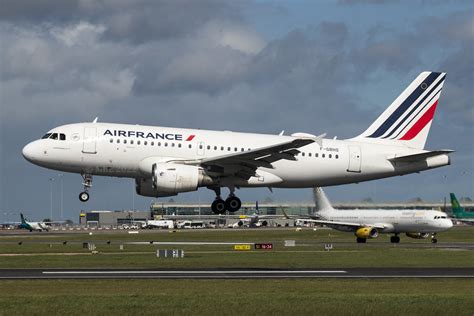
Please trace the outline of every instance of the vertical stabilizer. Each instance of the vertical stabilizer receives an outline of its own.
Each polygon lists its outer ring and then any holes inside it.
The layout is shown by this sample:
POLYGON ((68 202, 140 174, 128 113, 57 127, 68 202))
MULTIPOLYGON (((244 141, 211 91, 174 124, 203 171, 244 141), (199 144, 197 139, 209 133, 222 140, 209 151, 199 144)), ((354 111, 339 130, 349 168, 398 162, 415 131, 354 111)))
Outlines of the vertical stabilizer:
POLYGON ((369 128, 354 139, 364 141, 387 143, 394 143, 412 148, 423 149, 425 145, 434 115, 441 93, 446 75, 445 73, 435 72, 422 72, 392 103, 373 123, 369 128))
POLYGON ((317 187, 313 189, 313 193, 315 205, 315 211, 316 213, 328 211, 334 211, 334 209, 331 204, 321 187, 317 187))
POLYGON ((464 213, 464 208, 462 208, 456 197, 454 193, 450 193, 451 203, 453 215, 456 217, 462 217, 464 213))
POLYGON ((26 220, 22 212, 21 214, 20 212, 21 222, 23 224, 27 223, 26 222, 26 220))

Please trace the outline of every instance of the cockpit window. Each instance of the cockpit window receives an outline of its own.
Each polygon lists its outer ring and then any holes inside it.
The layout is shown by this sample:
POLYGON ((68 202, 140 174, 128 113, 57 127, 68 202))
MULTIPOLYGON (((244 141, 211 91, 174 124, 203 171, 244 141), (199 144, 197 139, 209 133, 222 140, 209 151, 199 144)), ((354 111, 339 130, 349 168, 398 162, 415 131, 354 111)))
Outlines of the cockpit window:
POLYGON ((62 133, 58 135, 60 135, 60 140, 66 140, 66 135, 62 133))
POLYGON ((57 140, 58 138, 58 133, 53 133, 50 138, 54 140, 57 140))
POLYGON ((49 133, 45 134, 42 138, 42 139, 46 139, 50 137, 51 135, 51 133, 49 133))

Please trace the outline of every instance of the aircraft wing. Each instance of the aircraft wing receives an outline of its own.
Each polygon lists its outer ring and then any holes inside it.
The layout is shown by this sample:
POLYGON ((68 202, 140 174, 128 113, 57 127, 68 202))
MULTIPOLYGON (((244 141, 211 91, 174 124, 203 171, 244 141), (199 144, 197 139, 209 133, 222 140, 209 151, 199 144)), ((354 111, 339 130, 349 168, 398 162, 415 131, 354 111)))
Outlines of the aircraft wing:
POLYGON ((307 222, 312 222, 318 224, 325 225, 331 227, 347 227, 356 229, 362 227, 371 227, 379 229, 384 229, 385 227, 384 225, 376 224, 366 224, 347 222, 331 221, 327 220, 311 219, 301 219, 307 222))
POLYGON ((458 218, 452 217, 449 219, 456 221, 472 225, 474 225, 474 219, 468 219, 458 218))
POLYGON ((249 151, 237 152, 225 155, 197 160, 189 161, 179 161, 180 163, 191 164, 196 164, 207 168, 209 171, 219 173, 228 173, 236 175, 242 178, 247 179, 253 176, 256 176, 255 171, 258 167, 273 168, 272 163, 282 159, 291 160, 296 160, 295 156, 300 152, 298 149, 299 148, 312 143, 318 140, 318 138, 311 138, 304 137, 300 138, 296 138, 292 140, 264 147, 253 149, 249 151))
POLYGON ((438 150, 436 151, 431 151, 420 153, 401 156, 397 156, 389 159, 387 159, 393 162, 413 162, 422 161, 426 159, 426 158, 447 154, 454 152, 454 150, 438 150))

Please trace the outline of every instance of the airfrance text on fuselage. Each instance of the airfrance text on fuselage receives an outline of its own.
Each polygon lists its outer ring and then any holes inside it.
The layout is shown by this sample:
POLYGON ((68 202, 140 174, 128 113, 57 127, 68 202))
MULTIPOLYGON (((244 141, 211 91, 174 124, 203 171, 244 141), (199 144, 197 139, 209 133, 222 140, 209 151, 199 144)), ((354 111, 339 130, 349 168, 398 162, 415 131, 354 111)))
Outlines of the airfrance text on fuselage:
MULTIPOLYGON (((183 134, 163 133, 157 133, 134 131, 116 130, 112 130, 107 129, 104 133, 104 136, 109 135, 107 136, 124 137, 132 137, 148 139, 155 139, 170 140, 183 141, 183 134)), ((190 141, 196 136, 194 135, 190 135, 184 140, 190 141)))

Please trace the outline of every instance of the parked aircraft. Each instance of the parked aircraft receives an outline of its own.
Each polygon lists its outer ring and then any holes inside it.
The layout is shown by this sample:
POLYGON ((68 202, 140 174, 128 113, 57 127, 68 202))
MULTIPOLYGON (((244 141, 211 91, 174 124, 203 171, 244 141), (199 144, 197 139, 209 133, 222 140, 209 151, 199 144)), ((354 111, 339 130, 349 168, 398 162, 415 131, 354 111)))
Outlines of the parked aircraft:
POLYGON ((175 226, 173 220, 168 220, 162 219, 164 220, 147 220, 144 222, 143 222, 141 227, 144 228, 150 228, 148 229, 158 228, 173 229, 175 226))
POLYGON ((21 213, 20 212, 21 222, 18 227, 18 228, 22 229, 26 229, 30 231, 31 233, 33 230, 38 231, 49 231, 50 226, 48 224, 50 223, 42 222, 32 222, 27 220, 25 216, 21 213))
POLYGON ((307 222, 312 222, 318 224, 324 225, 337 230, 347 232, 353 232, 357 238, 357 243, 364 243, 370 238, 374 238, 378 237, 379 233, 386 233, 393 234, 389 240, 393 243, 400 243, 399 233, 404 233, 409 237, 419 239, 428 238, 431 234, 431 242, 437 243, 436 233, 447 230, 454 225, 445 212, 431 210, 371 210, 367 209, 341 210, 334 209, 321 188, 314 188, 315 211, 311 219, 303 219, 307 222))
POLYGON ((195 191, 200 187, 206 187, 215 191, 216 197, 212 204, 212 211, 217 214, 238 211, 242 203, 234 193, 239 187, 304 188, 354 183, 413 173, 449 165, 451 150, 423 150, 445 79, 445 73, 422 72, 369 127, 366 131, 356 137, 343 140, 323 138, 325 134, 318 136, 306 133, 295 133, 290 136, 231 132, 105 123, 98 123, 96 118, 92 123, 80 123, 61 126, 52 129, 41 138, 26 145, 22 152, 27 161, 46 168, 81 174, 83 178, 84 191, 79 194, 80 201, 88 201, 93 175, 135 178, 137 193, 144 196, 157 197, 173 196, 183 192, 195 191), (221 187, 229 188, 229 196, 224 200, 221 194, 221 187))
POLYGON ((474 224, 474 212, 469 212, 465 211, 458 201, 454 193, 450 193, 451 203, 452 207, 453 217, 456 221, 474 224))
MULTIPOLYGON (((255 210, 254 214, 248 215, 241 215, 239 216, 239 220, 231 226, 232 228, 245 227, 266 227, 268 224, 268 220, 271 219, 281 218, 284 216, 278 215, 260 215, 259 209, 258 206, 258 201, 256 201, 255 210)), ((286 214, 285 217, 287 217, 286 214)))

